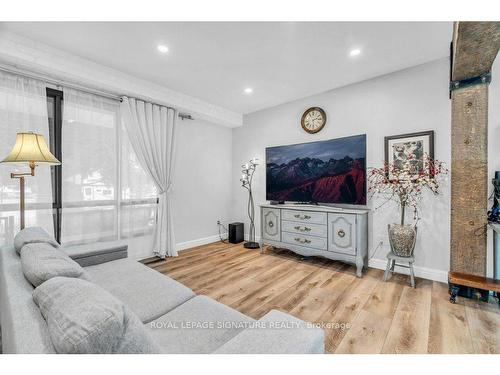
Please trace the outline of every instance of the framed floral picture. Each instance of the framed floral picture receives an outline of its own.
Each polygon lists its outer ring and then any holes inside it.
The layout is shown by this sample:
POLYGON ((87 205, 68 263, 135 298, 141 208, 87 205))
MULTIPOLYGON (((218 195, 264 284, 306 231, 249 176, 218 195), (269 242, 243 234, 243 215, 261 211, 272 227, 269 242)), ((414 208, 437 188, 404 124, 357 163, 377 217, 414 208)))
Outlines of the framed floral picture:
MULTIPOLYGON (((434 159, 434 131, 426 131, 424 132, 412 133, 385 137, 385 159, 386 165, 392 165, 396 168, 401 168, 407 163, 410 163, 412 172, 416 175, 423 173, 421 172, 432 174, 429 163, 425 163, 424 157, 426 156, 432 160, 434 159), (424 171, 424 168, 429 168, 429 171, 424 171)), ((391 171, 389 171, 388 179, 392 180, 391 171)))

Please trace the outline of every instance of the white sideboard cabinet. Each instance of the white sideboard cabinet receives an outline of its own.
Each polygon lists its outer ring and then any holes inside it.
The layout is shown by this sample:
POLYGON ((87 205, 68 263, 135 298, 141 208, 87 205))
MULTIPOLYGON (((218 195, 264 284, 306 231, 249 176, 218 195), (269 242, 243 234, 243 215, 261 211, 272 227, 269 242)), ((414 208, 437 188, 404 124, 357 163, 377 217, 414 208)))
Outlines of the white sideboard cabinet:
POLYGON ((261 221, 261 251, 265 250, 263 245, 269 245, 281 248, 285 248, 304 256, 319 256, 334 260, 339 260, 356 265, 356 273, 358 277, 362 276, 363 267, 367 267, 368 231, 368 209, 350 209, 322 206, 290 204, 276 205, 260 205, 261 221))

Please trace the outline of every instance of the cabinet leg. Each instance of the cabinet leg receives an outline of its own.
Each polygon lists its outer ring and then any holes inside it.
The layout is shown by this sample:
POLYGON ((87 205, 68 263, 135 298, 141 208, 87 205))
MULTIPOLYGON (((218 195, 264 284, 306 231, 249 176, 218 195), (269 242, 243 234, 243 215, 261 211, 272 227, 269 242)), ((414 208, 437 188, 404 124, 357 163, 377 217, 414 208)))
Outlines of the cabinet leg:
POLYGON ((480 290, 480 301, 488 303, 489 301, 489 291, 487 290, 480 290))
POLYGON ((361 259, 357 259, 356 262, 356 276, 359 278, 363 277, 362 276, 363 264, 363 260, 361 259))
POLYGON ((450 296, 449 301, 454 304, 455 302, 456 304, 456 298, 459 292, 460 288, 458 285, 451 285, 450 288, 450 296))
POLYGON ((357 267, 356 274, 356 275, 358 278, 362 278, 362 268, 364 267, 360 266, 362 267, 357 267))

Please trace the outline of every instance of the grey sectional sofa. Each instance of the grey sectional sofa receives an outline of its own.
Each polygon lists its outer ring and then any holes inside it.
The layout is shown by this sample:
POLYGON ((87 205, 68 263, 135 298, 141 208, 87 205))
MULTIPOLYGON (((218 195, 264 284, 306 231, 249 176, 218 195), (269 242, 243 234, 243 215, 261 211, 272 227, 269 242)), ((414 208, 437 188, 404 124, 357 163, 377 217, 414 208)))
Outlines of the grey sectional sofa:
MULTIPOLYGON (((141 321, 163 353, 324 353, 324 330, 313 327, 294 317, 274 309, 257 321, 208 297, 194 294, 192 290, 172 279, 128 258, 126 245, 118 243, 96 244, 62 249, 83 267, 91 282, 96 284, 124 303, 141 321)), ((23 274, 21 261, 13 246, 0 247, 0 321, 3 353, 55 353, 45 320, 33 299, 34 288, 23 274)))

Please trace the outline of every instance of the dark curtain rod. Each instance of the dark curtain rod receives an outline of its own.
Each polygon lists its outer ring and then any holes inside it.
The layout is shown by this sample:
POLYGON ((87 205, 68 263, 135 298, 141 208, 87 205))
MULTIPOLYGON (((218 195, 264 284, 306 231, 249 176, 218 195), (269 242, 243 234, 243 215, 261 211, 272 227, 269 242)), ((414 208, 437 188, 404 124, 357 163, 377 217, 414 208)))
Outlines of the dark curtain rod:
MULTIPOLYGON (((110 99, 115 100, 122 102, 122 97, 128 95, 120 95, 104 91, 65 81, 53 78, 49 76, 38 74, 31 72, 26 72, 25 70, 0 64, 0 70, 12 74, 14 74, 41 81, 54 85, 58 87, 65 87, 72 88, 78 90, 110 99)), ((190 114, 179 112, 177 116, 183 120, 195 120, 190 114)), ((172 107, 165 105, 154 103, 171 109, 176 109, 172 107)), ((135 99, 146 101, 150 101, 139 97, 135 99)))

